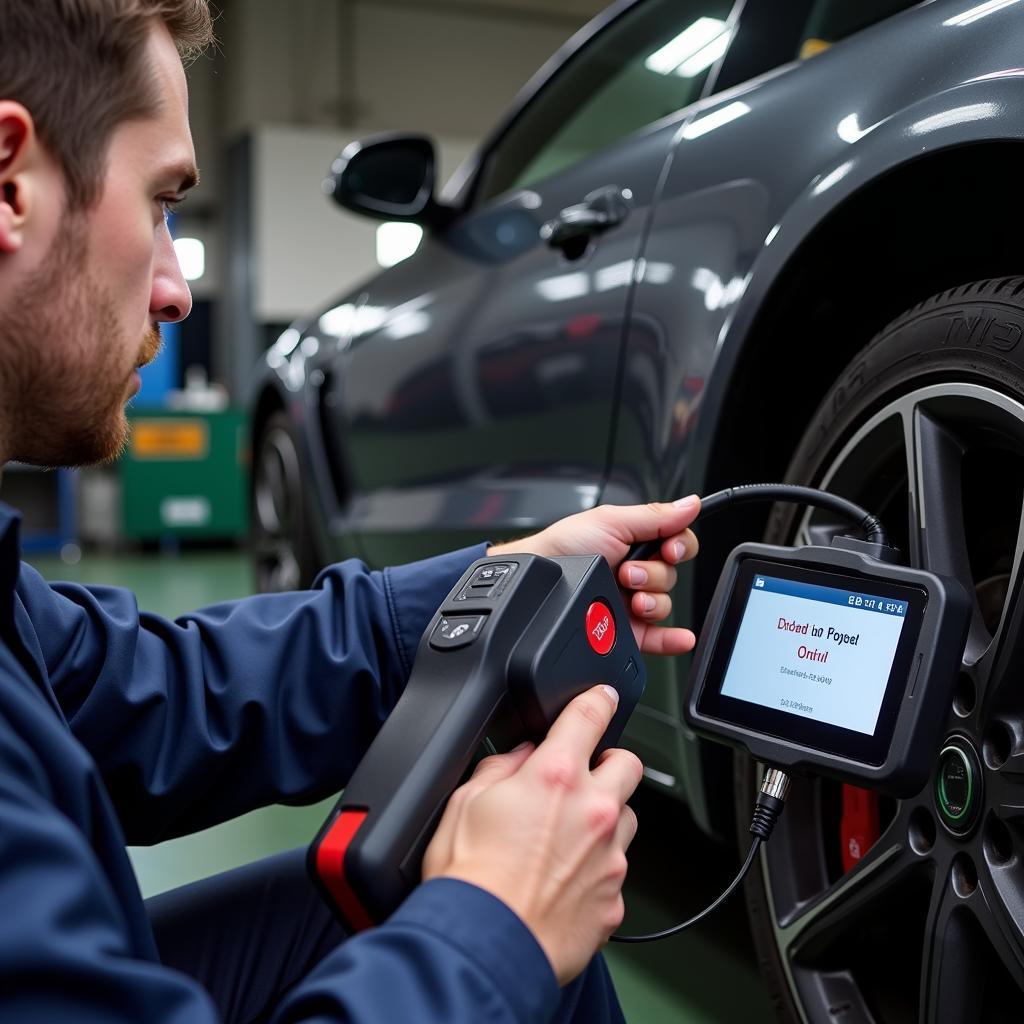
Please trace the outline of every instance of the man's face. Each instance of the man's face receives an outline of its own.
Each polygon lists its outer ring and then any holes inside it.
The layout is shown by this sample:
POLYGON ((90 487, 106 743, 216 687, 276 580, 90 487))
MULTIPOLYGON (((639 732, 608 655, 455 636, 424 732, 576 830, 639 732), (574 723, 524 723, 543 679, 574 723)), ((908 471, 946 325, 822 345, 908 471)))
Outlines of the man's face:
POLYGON ((112 134, 105 178, 98 203, 84 211, 62 213, 47 251, 0 308, 0 389, 7 408, 2 417, 5 435, 1 440, 4 457, 44 465, 83 465, 111 459, 121 451, 128 435, 124 406, 139 389, 137 368, 153 359, 159 348, 158 324, 183 319, 191 309, 191 297, 179 267, 165 219, 168 206, 196 181, 195 160, 187 113, 187 88, 180 60, 167 30, 155 24, 148 45, 159 105, 151 118, 123 123, 112 134))

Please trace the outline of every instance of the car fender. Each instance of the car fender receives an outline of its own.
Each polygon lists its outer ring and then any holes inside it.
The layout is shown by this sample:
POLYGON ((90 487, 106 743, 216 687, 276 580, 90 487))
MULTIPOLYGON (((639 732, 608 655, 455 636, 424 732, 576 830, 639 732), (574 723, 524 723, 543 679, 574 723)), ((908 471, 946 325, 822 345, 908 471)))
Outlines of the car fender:
POLYGON ((772 291, 813 233, 843 206, 883 176, 945 151, 987 141, 1024 141, 1024 69, 1015 69, 971 80, 896 111, 868 130, 842 154, 846 158, 822 167, 768 233, 763 247, 751 266, 743 294, 723 324, 690 439, 692 448, 678 487, 680 493, 701 489, 728 391, 741 356, 751 340, 758 317, 772 291))

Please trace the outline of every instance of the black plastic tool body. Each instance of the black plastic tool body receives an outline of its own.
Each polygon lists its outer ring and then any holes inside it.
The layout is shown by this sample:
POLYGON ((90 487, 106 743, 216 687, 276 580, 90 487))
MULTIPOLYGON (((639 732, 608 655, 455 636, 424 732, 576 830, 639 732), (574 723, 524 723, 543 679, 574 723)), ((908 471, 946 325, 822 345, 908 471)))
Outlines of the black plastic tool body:
POLYGON ((611 571, 602 557, 588 556, 548 559, 529 554, 476 561, 454 588, 423 634, 407 688, 365 755, 336 806, 310 848, 309 867, 315 882, 349 928, 357 931, 380 921, 392 912, 419 881, 423 855, 450 794, 459 783, 485 736, 498 735, 506 749, 525 739, 541 741, 557 715, 573 697, 599 682, 615 685, 621 695, 619 709, 597 752, 616 742, 644 687, 644 667, 611 571))

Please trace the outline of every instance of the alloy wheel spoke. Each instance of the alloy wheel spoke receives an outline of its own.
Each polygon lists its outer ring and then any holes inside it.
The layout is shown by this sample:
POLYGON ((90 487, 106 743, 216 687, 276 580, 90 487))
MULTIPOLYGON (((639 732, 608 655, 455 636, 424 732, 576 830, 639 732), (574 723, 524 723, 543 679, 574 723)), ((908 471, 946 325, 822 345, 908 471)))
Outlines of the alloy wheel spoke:
MULTIPOLYGON (((1024 753, 1012 753, 997 767, 991 767, 986 783, 989 794, 989 802, 1000 822, 1013 829, 1024 829, 1024 753)), ((989 757, 994 753, 990 747, 989 757)))
MULTIPOLYGON (((946 868, 934 888, 925 929, 925 956, 922 967, 921 1024, 960 1024, 964 1021, 983 1019, 982 999, 1002 1002, 1008 987, 1013 992, 1014 1002, 1024 998, 1024 953, 1019 926, 1008 911, 1004 897, 999 891, 999 884, 985 866, 981 881, 974 874, 974 863, 961 853, 946 868)), ((1010 871, 1020 874, 1015 865, 1010 871)))
POLYGON ((981 883, 974 911, 978 920, 1007 975, 1018 990, 1017 997, 1024 1004, 1024 867, 1016 860, 1012 858, 1005 863, 990 863, 987 857, 981 866, 981 883))
POLYGON ((256 508, 260 526, 265 532, 273 534, 280 532, 282 525, 279 504, 279 496, 284 487, 283 473, 280 461, 274 449, 266 449, 261 458, 255 486, 256 490, 256 508))
POLYGON ((912 405, 906 414, 905 425, 911 520, 909 533, 913 563, 936 573, 954 577, 959 580, 972 600, 972 616, 964 658, 968 664, 977 661, 990 645, 991 638, 986 628, 977 602, 968 551, 962 499, 962 468, 965 446, 953 431, 931 415, 920 405, 912 405))
POLYGON ((849 933, 853 921, 867 914, 914 873, 925 869, 923 858, 913 851, 906 839, 907 827, 905 814, 900 813, 861 861, 834 884, 778 923, 779 942, 793 960, 811 962, 835 939, 849 933))
POLYGON ((290 526, 289 517, 290 496, 288 490, 289 483, 284 465, 276 451, 270 461, 272 469, 268 474, 267 481, 273 507, 280 531, 286 532, 290 526))
POLYGON ((978 957, 980 953, 968 911, 952 887, 948 863, 942 867, 934 885, 925 927, 920 1018, 921 1024, 957 1024, 972 1019, 971 1010, 977 994, 971 983, 979 968, 978 957))
POLYGON ((1024 674, 1024 646, 1017 641, 1024 629, 1024 538, 1024 515, 1018 521, 1017 535, 1007 592, 996 633, 991 643, 977 663, 978 686, 983 698, 982 721, 1003 710, 1024 711, 1024 702, 1021 698, 1020 680, 1024 674))

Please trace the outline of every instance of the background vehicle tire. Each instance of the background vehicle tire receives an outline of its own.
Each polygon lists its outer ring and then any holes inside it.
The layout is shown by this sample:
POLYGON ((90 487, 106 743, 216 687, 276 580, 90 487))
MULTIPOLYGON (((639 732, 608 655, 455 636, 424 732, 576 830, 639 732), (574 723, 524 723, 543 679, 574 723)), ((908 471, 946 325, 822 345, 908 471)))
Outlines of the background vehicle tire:
MULTIPOLYGON (((849 795, 837 783, 799 781, 775 832, 746 883, 748 910, 762 970, 780 1019, 818 1024, 892 1024, 1019 1021, 1024 1000, 1024 685, 1024 576, 1024 277, 971 283, 933 297, 896 319, 845 369, 818 409, 790 463, 787 481, 821 485, 858 501, 878 514, 912 563, 959 577, 976 596, 972 625, 947 728, 976 749, 981 765, 978 824, 966 836, 953 834, 934 797, 934 780, 911 800, 872 802, 878 824, 867 842, 849 845, 849 795)), ((828 514, 779 505, 772 512, 766 537, 771 542, 826 541, 841 525, 828 514)), ((735 771, 736 812, 743 848, 757 787, 757 766, 738 756, 735 771)))
POLYGON ((263 425, 254 445, 252 497, 252 547, 255 582, 258 592, 274 592, 308 587, 321 566, 308 522, 301 476, 301 465, 293 429, 284 410, 272 413, 263 425))

